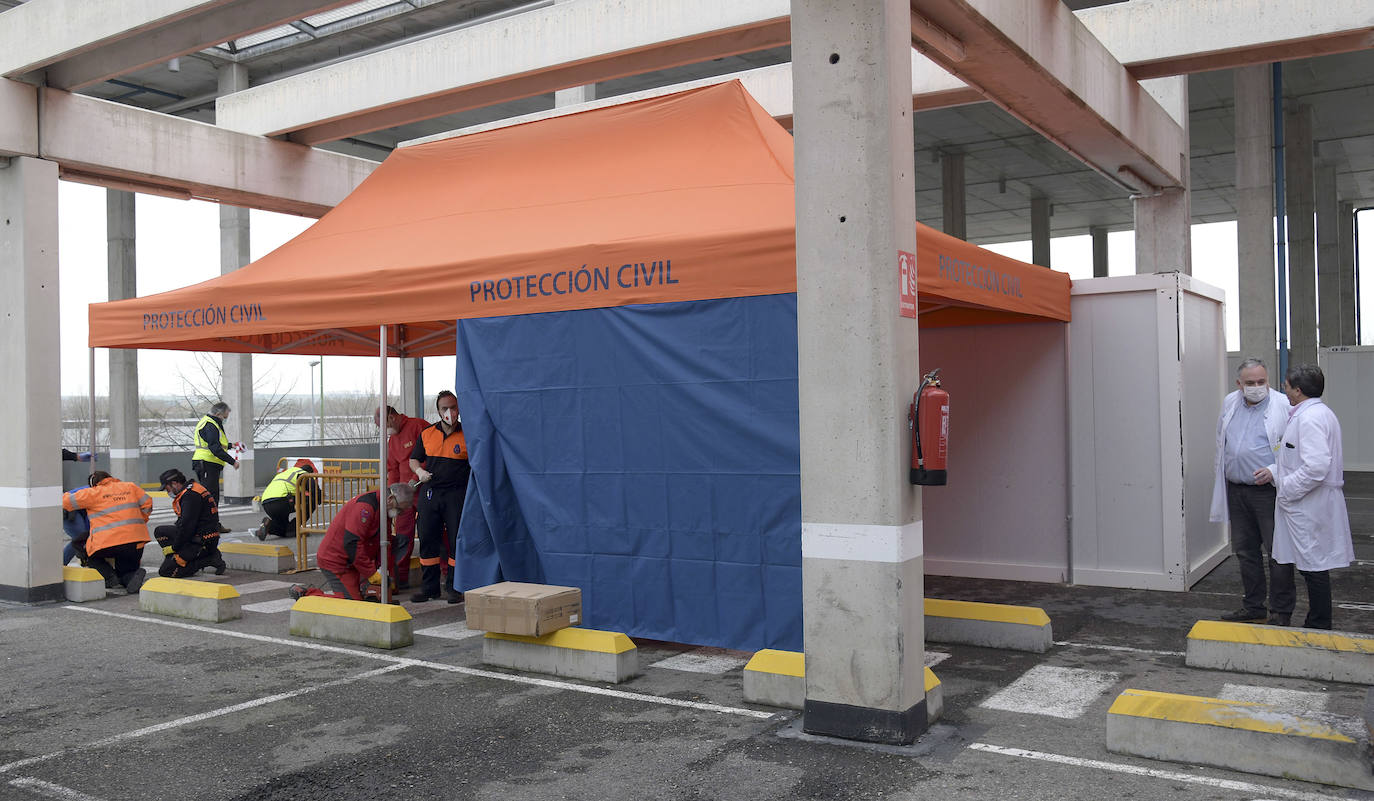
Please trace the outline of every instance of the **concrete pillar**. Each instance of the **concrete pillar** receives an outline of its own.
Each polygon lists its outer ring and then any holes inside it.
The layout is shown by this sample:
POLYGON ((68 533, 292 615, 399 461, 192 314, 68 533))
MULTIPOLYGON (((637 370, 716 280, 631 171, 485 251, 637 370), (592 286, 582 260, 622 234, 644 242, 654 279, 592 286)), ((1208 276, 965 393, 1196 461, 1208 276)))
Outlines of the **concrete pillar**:
POLYGON ((1105 277, 1109 275, 1108 266, 1109 257, 1108 232, 1105 228, 1093 226, 1088 229, 1091 238, 1093 273, 1093 277, 1105 277))
POLYGON ((9 390, 0 411, 0 531, 0 601, 31 603, 60 600, 63 596, 61 549, 65 539, 61 527, 61 439, 58 259, 58 171, 56 163, 23 157, 0 159, 0 271, 5 277, 6 291, 0 299, 0 378, 9 390))
MULTIPOLYGON (((226 425, 226 433, 231 441, 241 442, 245 449, 239 457, 239 469, 226 468, 223 475, 222 503, 249 503, 255 493, 254 468, 254 422, 256 417, 253 394, 252 354, 222 354, 221 397, 231 408, 231 416, 226 425)), ((220 238, 221 274, 229 274, 250 262, 249 209, 220 205, 220 238)), ((249 87, 247 68, 240 64, 229 64, 218 69, 219 90, 223 93, 241 91, 249 87)))
POLYGON ((426 418, 426 400, 424 396, 423 365, 422 358, 401 359, 401 394, 399 410, 404 414, 415 417, 426 418))
POLYGON ((1330 163, 1316 166, 1314 178, 1317 289, 1318 303, 1318 343, 1322 348, 1340 344, 1341 300, 1339 281, 1340 276, 1339 209, 1335 166, 1330 163))
MULTIPOLYGON (((595 84, 591 84, 554 91, 554 104, 556 108, 596 100, 595 84)), ((555 4, 568 2, 571 0, 555 0, 555 4)))
POLYGON ((1235 103, 1236 195, 1240 350, 1243 357, 1259 358, 1268 366, 1272 382, 1277 386, 1281 378, 1278 374, 1275 273, 1273 124, 1271 67, 1267 64, 1233 69, 1235 103))
POLYGON ((1317 307, 1315 251, 1316 243, 1314 219, 1315 209, 1315 171, 1311 106, 1301 105, 1285 114, 1285 193, 1287 209, 1289 274, 1288 289, 1290 332, 1289 365, 1315 364, 1317 356, 1317 307))
MULTIPOLYGON (((142 475, 139 458, 140 450, 140 414, 137 349, 112 348, 107 350, 109 366, 110 472, 116 477, 137 483, 149 480, 142 475)), ((108 300, 130 299, 137 296, 135 193, 116 190, 106 190, 108 300)))
POLYGON ((803 601, 806 674, 804 729, 809 733, 888 743, 909 743, 927 728, 923 675, 923 562, 920 493, 907 482, 910 455, 906 411, 918 379, 917 320, 899 315, 899 253, 915 253, 914 153, 911 103, 910 8, 908 0, 791 0, 796 156, 799 394, 801 448, 803 601))
MULTIPOLYGON (((1136 261, 1136 274, 1147 273, 1180 272, 1191 275, 1191 213, 1189 169, 1186 150, 1181 156, 1183 163, 1180 171, 1185 185, 1133 197, 1136 261)), ((1187 75, 1161 80, 1161 91, 1168 95, 1171 113, 1183 128, 1185 147, 1189 141, 1187 75)))
POLYGON ((1356 249, 1355 244, 1355 209, 1353 203, 1341 203, 1337 220, 1339 239, 1339 273, 1338 284, 1340 295, 1340 323, 1338 344, 1347 345, 1358 345, 1357 314, 1359 300, 1355 264, 1356 249))
POLYGON ((1041 196, 1031 197, 1031 223, 1032 263, 1046 267, 1051 267, 1050 228, 1050 220, 1051 212, 1049 199, 1041 196))
POLYGON ((942 168, 943 232, 962 240, 967 238, 966 221, 966 191, 964 153, 955 152, 942 152, 942 168))

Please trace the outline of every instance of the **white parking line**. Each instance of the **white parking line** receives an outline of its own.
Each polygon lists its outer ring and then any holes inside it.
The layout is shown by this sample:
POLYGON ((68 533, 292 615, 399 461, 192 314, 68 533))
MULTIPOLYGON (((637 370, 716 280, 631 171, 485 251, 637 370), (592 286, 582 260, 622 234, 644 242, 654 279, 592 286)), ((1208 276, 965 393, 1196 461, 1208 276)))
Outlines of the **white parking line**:
POLYGON ((948 653, 935 651, 925 651, 924 662, 924 667, 930 668, 938 665, 952 656, 948 653))
POLYGON ((77 752, 106 746, 245 710, 288 699, 327 688, 349 683, 402 669, 409 665, 397 663, 359 674, 248 701, 222 708, 184 717, 116 735, 47 754, 23 759, 0 766, 0 774, 77 752))
POLYGON ((38 795, 63 801, 102 801, 102 799, 55 784, 30 777, 20 777, 9 782, 10 786, 28 790, 38 795))
POLYGON ((284 590, 292 586, 291 582, 272 580, 262 580, 234 585, 236 591, 243 595, 253 594, 276 590, 284 590))
POLYGON ((1081 717, 1096 699, 1119 681, 1121 675, 1111 672, 1040 665, 1031 668, 1009 685, 983 701, 979 706, 983 708, 1054 717, 1064 719, 1075 719, 1081 717))
POLYGON ((473 630, 468 628, 465 621, 460 621, 455 623, 439 625, 413 631, 415 635, 429 636, 444 639, 459 640, 482 636, 486 633, 481 630, 473 630))
POLYGON ((1103 761, 974 742, 967 747, 972 750, 1054 763, 1187 783, 1250 794, 1258 798, 1282 798, 1300 801, 1335 801, 1342 796, 1324 795, 1250 783, 1103 761))
POLYGON ((1142 649, 1130 647, 1101 644, 1083 643, 1064 641, 1055 641, 1056 646, 1094 649, 1121 652, 1135 653, 1149 655, 1174 656, 1186 656, 1185 652, 1179 651, 1173 651, 1142 649))
MULTIPOLYGON (((414 659, 311 642, 298 641, 173 621, 66 604, 64 609, 234 638, 387 662, 402 666, 418 666, 437 670, 490 679, 643 702, 760 719, 771 719, 779 713, 731 707, 703 702, 697 702, 565 682, 414 659)), ((7 766, 0 766, 0 772, 4 772, 7 766)))
POLYGON ((240 606, 242 610, 260 613, 278 613, 288 611, 293 607, 296 601, 291 598, 283 598, 249 604, 240 606))
POLYGON ((695 651, 689 651, 649 664, 653 667, 686 672, 721 675, 744 666, 747 660, 728 655, 695 651))

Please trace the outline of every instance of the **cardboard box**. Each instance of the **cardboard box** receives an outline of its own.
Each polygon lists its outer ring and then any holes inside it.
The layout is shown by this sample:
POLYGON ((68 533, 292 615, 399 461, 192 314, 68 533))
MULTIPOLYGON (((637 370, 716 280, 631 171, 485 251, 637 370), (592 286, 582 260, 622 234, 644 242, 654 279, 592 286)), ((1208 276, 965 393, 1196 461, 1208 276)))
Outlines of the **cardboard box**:
POLYGON ((563 628, 578 625, 581 621, 581 595, 580 588, 512 582, 504 582, 468 591, 465 596, 468 629, 527 636, 541 636, 563 628))

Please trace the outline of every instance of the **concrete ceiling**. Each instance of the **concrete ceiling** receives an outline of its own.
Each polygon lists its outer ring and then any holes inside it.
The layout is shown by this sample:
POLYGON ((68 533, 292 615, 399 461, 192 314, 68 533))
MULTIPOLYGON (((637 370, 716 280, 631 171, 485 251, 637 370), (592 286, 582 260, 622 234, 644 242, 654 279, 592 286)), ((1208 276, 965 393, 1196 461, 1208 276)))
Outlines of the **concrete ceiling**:
MULTIPOLYGON (((1132 204, 1121 188, 1086 167, 994 105, 985 103, 916 113, 916 180, 919 219, 938 228, 941 223, 941 152, 964 153, 967 191, 967 232, 971 242, 1028 240, 1030 198, 1044 195, 1052 204, 1051 228, 1056 236, 1084 234, 1091 225, 1123 231, 1132 228, 1132 204)), ((209 49, 180 59, 175 67, 163 63, 84 90, 84 94, 213 123, 218 69, 234 62, 246 67, 252 86, 331 62, 489 18, 549 4, 495 0, 415 0, 406 3, 370 4, 356 17, 292 31, 209 49)), ((1318 157, 1336 166, 1341 199, 1358 203, 1374 197, 1374 76, 1374 50, 1285 63, 1284 102, 1312 105, 1318 157)), ((1192 209, 1196 223, 1235 219, 1232 74, 1230 70, 1190 75, 1192 209)), ((398 142, 553 107, 552 95, 541 95, 333 142, 327 148, 373 159, 382 159, 398 142)), ((791 48, 781 47, 598 84, 596 97, 606 97, 789 61, 791 48)), ((1065 0, 1074 9, 1107 4, 1110 0, 1065 0)), ((17 5, 16 0, 0 0, 0 7, 17 5)))

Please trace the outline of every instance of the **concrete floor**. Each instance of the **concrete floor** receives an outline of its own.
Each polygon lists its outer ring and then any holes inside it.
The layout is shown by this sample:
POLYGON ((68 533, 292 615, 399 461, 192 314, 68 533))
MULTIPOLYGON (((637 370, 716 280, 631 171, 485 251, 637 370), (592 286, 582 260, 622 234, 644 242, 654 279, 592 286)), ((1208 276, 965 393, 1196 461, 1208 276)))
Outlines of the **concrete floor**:
MULTIPOLYGON (((394 654, 291 638, 284 587, 293 577, 232 572, 216 579, 243 590, 244 619, 214 626, 143 616, 134 597, 115 595, 95 604, 0 608, 0 799, 263 801, 410 799, 924 799, 1281 799, 1374 798, 1371 794, 1221 770, 1116 756, 1103 746, 1106 709, 1124 688, 1282 699, 1300 709, 1356 716, 1363 706, 1365 687, 1192 669, 1182 664, 1186 633, 1193 622, 1237 607, 1239 579, 1230 559, 1187 594, 928 577, 927 596, 1036 604, 1050 612, 1058 645, 1043 656, 930 643, 926 656, 945 686, 945 719, 913 748, 899 749, 824 742, 797 734, 797 714, 743 703, 741 669, 747 654, 650 642, 639 643, 644 675, 613 688, 586 682, 531 677, 480 665, 481 637, 464 637, 462 605, 408 604, 417 633, 415 645, 394 654)), ((1351 487, 1358 564, 1334 575, 1337 628, 1374 634, 1374 493, 1351 487)), ((251 510, 228 511, 224 519, 239 535, 256 522, 251 510)))

